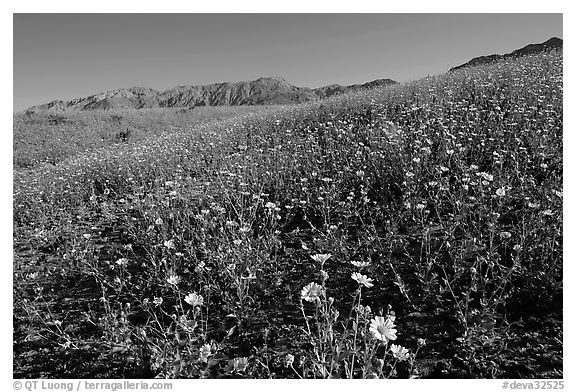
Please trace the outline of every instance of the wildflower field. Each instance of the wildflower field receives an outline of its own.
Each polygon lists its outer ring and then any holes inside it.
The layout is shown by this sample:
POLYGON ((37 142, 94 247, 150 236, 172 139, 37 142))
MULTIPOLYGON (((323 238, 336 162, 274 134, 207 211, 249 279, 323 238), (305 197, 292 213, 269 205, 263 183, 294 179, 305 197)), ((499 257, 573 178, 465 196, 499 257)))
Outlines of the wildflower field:
POLYGON ((61 113, 55 112, 27 112, 15 114, 13 118, 13 163, 15 169, 30 169, 42 164, 57 164, 75 155, 122 143, 137 143, 147 138, 215 121, 250 113, 269 110, 266 106, 225 106, 221 107, 161 108, 130 110, 97 110, 61 113))
MULTIPOLYGON (((185 378, 562 378, 562 308, 562 134, 563 128, 562 51, 553 51, 457 71, 404 84, 343 95, 316 102, 280 107, 171 130, 131 143, 115 143, 67 152, 51 164, 37 158, 15 163, 13 207, 14 245, 14 378, 154 377, 185 378)), ((64 137, 51 147, 58 151, 69 143, 64 137)))

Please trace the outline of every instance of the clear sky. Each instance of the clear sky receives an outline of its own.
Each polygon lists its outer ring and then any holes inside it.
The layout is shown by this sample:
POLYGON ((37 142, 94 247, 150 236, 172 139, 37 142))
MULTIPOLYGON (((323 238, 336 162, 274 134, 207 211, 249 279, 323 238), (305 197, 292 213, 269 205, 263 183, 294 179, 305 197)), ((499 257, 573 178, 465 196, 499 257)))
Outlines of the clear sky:
POLYGON ((402 82, 444 72, 476 56, 509 52, 531 43, 540 43, 554 36, 563 38, 562 14, 14 14, 14 111, 20 111, 30 106, 58 99, 72 99, 122 87, 142 86, 162 90, 185 84, 197 85, 219 82, 253 80, 263 76, 280 76, 296 86, 317 87, 335 83, 342 84, 361 83, 381 78, 390 78, 402 82))

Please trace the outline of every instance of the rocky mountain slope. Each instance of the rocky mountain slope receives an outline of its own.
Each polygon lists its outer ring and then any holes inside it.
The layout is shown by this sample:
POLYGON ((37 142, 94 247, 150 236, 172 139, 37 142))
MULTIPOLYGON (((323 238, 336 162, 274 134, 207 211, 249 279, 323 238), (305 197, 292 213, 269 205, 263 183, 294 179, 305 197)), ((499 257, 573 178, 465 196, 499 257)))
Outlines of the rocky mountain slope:
POLYGON ((41 112, 52 111, 56 112, 101 109, 134 109, 164 107, 226 106, 245 105, 260 105, 298 103, 328 97, 333 95, 365 88, 390 85, 398 83, 390 79, 381 79, 366 83, 347 86, 333 85, 314 89, 305 87, 297 87, 278 77, 265 77, 253 81, 230 83, 219 83, 201 86, 192 86, 188 85, 180 86, 161 92, 149 88, 135 87, 110 91, 68 101, 57 100, 46 104, 30 107, 26 112, 41 112))
POLYGON ((507 54, 502 55, 498 54, 492 54, 492 55, 476 57, 464 64, 451 68, 450 71, 452 71, 467 67, 479 65, 492 62, 502 59, 520 57, 526 55, 540 52, 546 50, 563 47, 563 40, 556 37, 554 37, 540 44, 531 44, 507 54))

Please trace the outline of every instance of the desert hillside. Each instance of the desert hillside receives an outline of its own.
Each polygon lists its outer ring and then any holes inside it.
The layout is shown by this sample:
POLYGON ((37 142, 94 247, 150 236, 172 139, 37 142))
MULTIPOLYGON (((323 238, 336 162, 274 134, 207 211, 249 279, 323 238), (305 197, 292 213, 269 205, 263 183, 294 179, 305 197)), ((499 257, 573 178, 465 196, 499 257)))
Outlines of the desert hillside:
POLYGON ((161 93, 148 89, 130 89, 52 105, 63 113, 31 113, 17 118, 23 124, 16 144, 22 164, 13 174, 14 377, 56 378, 563 378, 563 52, 557 48, 517 57, 508 57, 408 83, 350 91, 331 85, 318 91, 293 87, 280 78, 242 84, 182 87, 161 93), (295 103, 213 114, 208 122, 176 107, 216 104, 295 103), (38 138, 46 122, 55 138, 38 138), (81 140, 88 131, 102 135, 81 140), (37 132, 25 132, 32 123, 37 132))

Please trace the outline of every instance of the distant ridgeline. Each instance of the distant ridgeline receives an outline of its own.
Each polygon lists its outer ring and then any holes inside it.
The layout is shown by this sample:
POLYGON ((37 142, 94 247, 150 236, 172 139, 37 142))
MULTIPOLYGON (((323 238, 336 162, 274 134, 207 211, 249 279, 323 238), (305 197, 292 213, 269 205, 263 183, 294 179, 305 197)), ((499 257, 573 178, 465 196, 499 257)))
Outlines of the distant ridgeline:
MULTIPOLYGON (((361 89, 398 84, 392 79, 379 79, 363 84, 357 84, 346 86, 335 84, 318 88, 297 87, 278 77, 264 77, 253 81, 231 83, 227 82, 200 86, 183 85, 161 92, 150 88, 140 87, 135 87, 110 91, 67 101, 58 100, 28 108, 24 112, 62 112, 88 110, 131 109, 174 107, 218 106, 257 105, 285 104, 306 102, 361 89)), ((539 44, 531 44, 507 54, 502 55, 498 54, 476 57, 464 64, 451 68, 451 72, 462 68, 480 65, 508 58, 514 58, 547 50, 563 47, 563 40, 555 37, 539 44)))
POLYGON ((502 55, 498 54, 492 54, 492 55, 476 57, 466 63, 450 69, 451 72, 462 68, 480 65, 504 59, 515 58, 548 50, 563 47, 563 40, 556 37, 554 37, 540 44, 531 44, 507 54, 502 55))
POLYGON ((398 84, 392 79, 381 79, 363 84, 344 86, 336 84, 314 89, 292 85, 282 78, 274 77, 264 77, 254 81, 231 83, 219 83, 201 86, 180 86, 161 92, 150 88, 138 87, 114 90, 68 101, 57 100, 49 103, 28 108, 25 112, 45 112, 52 111, 61 112, 87 110, 130 109, 173 107, 219 106, 236 105, 261 105, 299 103, 328 97, 334 95, 356 90, 398 84))

